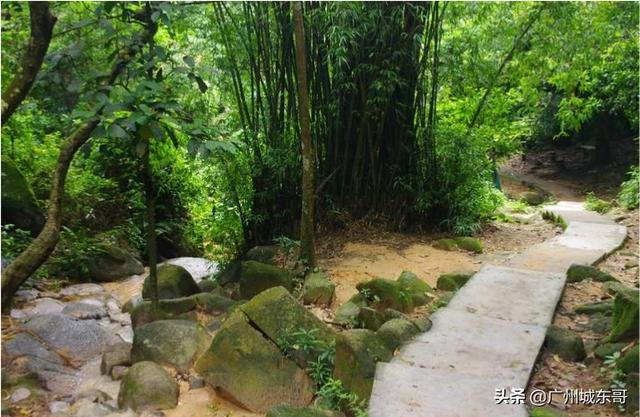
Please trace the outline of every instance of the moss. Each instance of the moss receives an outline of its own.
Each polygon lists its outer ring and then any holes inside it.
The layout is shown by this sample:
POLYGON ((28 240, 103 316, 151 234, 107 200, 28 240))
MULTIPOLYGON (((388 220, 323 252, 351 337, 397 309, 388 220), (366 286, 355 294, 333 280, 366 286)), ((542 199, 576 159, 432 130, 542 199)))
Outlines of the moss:
POLYGON ((529 410, 529 417, 566 417, 566 414, 561 411, 555 409, 548 406, 543 407, 534 407, 529 410))
POLYGON ((473 276, 472 272, 459 271, 461 272, 455 272, 444 274, 439 277, 436 285, 438 289, 446 291, 456 291, 468 282, 468 280, 473 276))
POLYGON ((341 324, 345 324, 354 323, 359 313, 361 307, 368 305, 366 301, 362 295, 358 293, 353 296, 343 304, 337 309, 334 315, 334 321, 341 324))
POLYGON ((372 308, 366 307, 361 307, 357 319, 361 327, 374 331, 378 330, 383 323, 385 322, 383 314, 372 308))
POLYGON ((618 359, 616 366, 619 370, 627 374, 640 372, 639 366, 639 362, 640 350, 639 352, 640 345, 636 345, 626 352, 622 358, 618 359))
POLYGON ((335 284, 329 280, 329 278, 323 273, 318 272, 316 273, 307 274, 303 288, 303 300, 305 304, 311 304, 330 305, 333 298, 335 290, 335 284))
POLYGON ((174 379, 160 366, 152 362, 145 361, 134 364, 126 373, 121 383, 118 399, 118 404, 120 408, 130 408, 135 411, 147 409, 170 409, 176 407, 178 400, 179 390, 178 385, 174 379))
POLYGON ((398 284, 402 291, 409 293, 411 295, 414 306, 419 306, 427 304, 431 300, 430 293, 432 292, 432 288, 415 274, 409 271, 403 271, 397 280, 398 284))
POLYGON ((376 333, 387 347, 392 351, 422 331, 416 324, 409 320, 401 318, 397 318, 386 322, 378 329, 376 333))
POLYGON ((483 253, 483 248, 482 243, 479 239, 471 237, 456 237, 454 240, 459 248, 468 251, 475 253, 483 253))
POLYGON ((391 360, 392 352, 377 334, 371 331, 363 329, 344 331, 336 337, 336 350, 334 370, 333 374, 335 378, 341 380, 344 388, 356 394, 359 398, 366 399, 370 397, 377 362, 391 360))
POLYGON ((404 312, 409 312, 413 310, 413 300, 410 292, 405 292, 396 281, 381 278, 377 278, 369 281, 359 283, 356 287, 361 294, 377 309, 382 310, 389 308, 404 312))
POLYGON ((311 408, 307 407, 303 408, 297 408, 286 405, 282 405, 272 408, 266 415, 266 417, 336 417, 345 416, 342 413, 334 411, 327 410, 323 410, 316 408, 311 408))
POLYGON ((574 311, 579 314, 585 314, 589 315, 599 313, 608 314, 612 314, 613 305, 613 301, 603 301, 579 305, 574 308, 574 311))
POLYGON ((294 278, 291 273, 283 269, 270 265, 254 261, 241 262, 240 281, 240 296, 245 299, 249 299, 255 296, 261 292, 267 289, 280 286, 289 291, 293 290, 293 284, 294 278))
POLYGON ((594 349, 594 355, 599 358, 604 359, 609 356, 619 351, 626 346, 626 343, 605 343, 598 346, 594 349))
POLYGON ((603 342, 613 342, 628 338, 638 337, 639 316, 639 307, 638 290, 627 289, 619 292, 615 297, 613 308, 612 327, 608 335, 603 342))
POLYGON ((456 242, 452 239, 444 238, 446 239, 440 239, 433 244, 434 248, 447 251, 451 251, 456 250, 458 246, 457 246, 456 242))
POLYGON ((598 282, 617 281, 617 279, 609 274, 603 272, 591 266, 574 264, 569 269, 567 272, 567 282, 579 282, 588 279, 598 282))
MULTIPOLYGON (((170 299, 183 297, 199 293, 200 289, 187 270, 180 266, 169 264, 163 264, 158 267, 157 274, 158 295, 160 299, 170 299)), ((142 293, 143 299, 151 299, 151 286, 150 277, 147 276, 144 281, 142 293)))
POLYGON ((571 331, 554 325, 553 325, 548 328, 546 339, 546 345, 548 350, 553 353, 557 354, 562 358, 568 361, 581 361, 586 357, 586 353, 583 341, 578 335, 571 331))
POLYGON ((3 155, 1 161, 1 186, 2 224, 12 224, 21 229, 28 230, 35 234, 41 230, 44 224, 44 216, 43 211, 40 207, 28 182, 13 160, 3 155))

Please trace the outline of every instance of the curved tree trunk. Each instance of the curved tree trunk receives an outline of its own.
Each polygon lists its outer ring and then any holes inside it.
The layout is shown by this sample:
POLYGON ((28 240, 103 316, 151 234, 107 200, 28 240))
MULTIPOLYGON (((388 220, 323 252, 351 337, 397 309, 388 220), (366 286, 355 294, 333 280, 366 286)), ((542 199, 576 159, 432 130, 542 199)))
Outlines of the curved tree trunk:
MULTIPOLYGON (((3 308, 7 306, 12 297, 18 289, 47 259, 53 251, 59 239, 62 217, 62 201, 67 173, 74 156, 80 147, 88 141, 93 131, 98 125, 99 121, 94 117, 83 124, 63 141, 54 173, 52 186, 49 198, 46 222, 41 232, 22 253, 15 258, 3 271, 1 282, 1 296, 3 308)), ((137 52, 141 51, 138 39, 144 44, 154 37, 158 25, 149 23, 140 36, 136 37, 128 52, 121 55, 129 57, 125 59, 117 58, 113 65, 108 78, 103 85, 112 85, 137 52)))
POLYGON ((2 93, 2 109, 1 120, 2 126, 9 119, 26 96, 34 82, 39 71, 49 46, 52 36, 53 28, 57 19, 49 12, 49 2, 29 2, 30 11, 31 33, 27 49, 21 63, 20 71, 2 93))

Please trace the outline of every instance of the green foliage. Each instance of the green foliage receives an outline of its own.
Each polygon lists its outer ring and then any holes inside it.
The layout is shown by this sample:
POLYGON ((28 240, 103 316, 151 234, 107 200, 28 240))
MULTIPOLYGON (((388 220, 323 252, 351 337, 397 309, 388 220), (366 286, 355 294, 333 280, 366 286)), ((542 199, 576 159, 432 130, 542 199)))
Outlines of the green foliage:
POLYGON ((584 204, 586 209, 592 211, 599 212, 597 213, 603 214, 609 211, 612 207, 612 203, 605 201, 601 199, 597 198, 593 192, 589 192, 586 196, 584 204))
POLYGON ((317 336, 317 329, 300 329, 291 331, 283 331, 279 338, 279 345, 284 347, 283 352, 290 357, 302 354, 313 359, 307 362, 307 371, 316 384, 316 401, 324 407, 337 410, 347 410, 356 417, 366 417, 367 413, 364 400, 360 400, 355 394, 348 391, 343 387, 341 381, 333 378, 332 374, 335 357, 335 344, 326 342, 317 336))
POLYGON ((638 166, 631 168, 628 174, 629 179, 621 184, 618 196, 618 203, 627 210, 637 209, 639 205, 640 183, 640 170, 638 166))
POLYGON ((3 259, 10 260, 14 258, 18 255, 30 244, 33 239, 29 231, 16 228, 13 224, 8 224, 6 225, 2 225, 1 230, 2 253, 3 259))
POLYGON ((96 246, 96 242, 88 237, 85 230, 78 231, 74 231, 64 226, 61 231, 60 240, 54 252, 45 265, 49 276, 54 275, 60 277, 64 277, 76 279, 84 279, 88 278, 88 265, 90 260, 94 259, 97 254, 101 253, 100 248, 96 246))
POLYGON ((565 230, 568 226, 564 218, 549 211, 544 211, 542 214, 542 218, 555 224, 565 230))

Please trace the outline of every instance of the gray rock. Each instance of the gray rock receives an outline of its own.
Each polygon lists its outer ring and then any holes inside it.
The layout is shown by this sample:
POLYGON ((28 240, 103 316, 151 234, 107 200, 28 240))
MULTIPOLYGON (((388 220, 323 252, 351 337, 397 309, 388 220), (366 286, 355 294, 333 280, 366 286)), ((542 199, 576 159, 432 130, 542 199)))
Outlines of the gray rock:
POLYGON ((166 264, 177 265, 187 270, 194 280, 197 282, 218 272, 218 263, 203 258, 189 257, 172 258, 164 263, 166 264))
POLYGON ((122 341, 129 343, 132 343, 134 338, 134 333, 132 327, 129 325, 124 327, 120 330, 116 332, 116 335, 120 337, 122 341))
POLYGON ((124 343, 118 343, 107 348, 107 350, 103 353, 100 368, 102 375, 109 375, 112 373, 112 369, 116 366, 127 366, 131 364, 131 344, 123 342, 124 343))
POLYGON ((93 403, 96 403, 108 405, 109 402, 113 400, 111 396, 105 392, 98 389, 88 389, 74 396, 73 401, 74 404, 83 400, 87 400, 93 403))
POLYGON ((27 333, 22 332, 17 334, 11 339, 2 344, 3 351, 3 355, 11 359, 22 356, 27 356, 36 357, 52 363, 62 365, 63 361, 59 355, 49 349, 34 337, 27 333))
POLYGON ((195 375, 191 375, 190 377, 189 375, 189 389, 195 389, 202 388, 205 386, 205 382, 203 378, 200 377, 195 375))
POLYGON ((55 394, 66 395, 74 389, 80 380, 78 374, 75 369, 59 364, 50 362, 38 357, 24 355, 14 359, 11 362, 11 367, 21 373, 26 373, 31 372, 37 375, 44 387, 55 394))
POLYGON ((126 374, 129 368, 130 367, 124 366, 114 366, 111 371, 111 378, 114 380, 121 380, 126 374))
POLYGON ((96 245, 99 250, 91 259, 87 260, 86 265, 90 276, 94 281, 105 282, 113 281, 131 275, 136 275, 144 273, 144 268, 141 262, 137 260, 134 256, 121 248, 112 245, 104 244, 96 245))
POLYGON ((69 286, 61 290, 60 293, 63 296, 86 296, 96 294, 104 293, 105 289, 101 286, 97 284, 89 283, 84 283, 82 284, 77 284, 69 286))
POLYGON ((74 302, 66 305, 62 311, 62 313, 77 319, 99 319, 108 315, 103 303, 98 304, 90 303, 83 301, 74 302))
POLYGON ((50 315, 46 316, 38 316, 34 317, 24 325, 25 329, 36 334, 44 342, 55 349, 66 353, 70 359, 80 361, 85 361, 101 353, 112 338, 107 331, 93 321, 76 320, 64 315, 50 315))
POLYGON ((22 310, 29 316, 43 315, 50 314, 56 314, 61 313, 65 306, 65 304, 57 300, 50 298, 41 298, 36 300, 27 307, 22 310))
POLYGON ((28 318, 28 314, 22 310, 18 309, 11 309, 10 313, 10 317, 13 319, 17 319, 18 320, 28 318))
POLYGON ((22 299, 24 301, 30 301, 34 300, 40 296, 40 292, 38 290, 34 289, 26 289, 24 290, 19 290, 16 292, 14 297, 18 299, 22 299))
POLYGON ((104 404, 93 402, 87 398, 83 398, 76 402, 68 409, 64 415, 71 417, 104 417, 108 415, 117 411, 117 410, 110 406, 104 404))
POLYGON ((21 387, 23 388, 19 388, 12 392, 10 399, 11 403, 14 404, 24 400, 30 397, 31 396, 31 392, 29 389, 25 388, 21 387))
POLYGON ((68 410, 70 406, 69 403, 62 401, 54 401, 50 403, 49 403, 48 407, 50 412, 52 413, 56 413, 61 412, 68 410))
MULTIPOLYGON (((157 274, 158 297, 161 299, 171 299, 183 297, 195 294, 200 292, 200 288, 186 269, 180 266, 169 264, 163 264, 158 267, 157 274)), ((144 281, 142 291, 142 298, 146 300, 151 299, 152 291, 150 279, 148 275, 144 281)))
POLYGON ((135 307, 136 307, 143 303, 143 299, 141 295, 139 294, 134 296, 125 303, 122 307, 122 311, 126 313, 131 313, 135 307))

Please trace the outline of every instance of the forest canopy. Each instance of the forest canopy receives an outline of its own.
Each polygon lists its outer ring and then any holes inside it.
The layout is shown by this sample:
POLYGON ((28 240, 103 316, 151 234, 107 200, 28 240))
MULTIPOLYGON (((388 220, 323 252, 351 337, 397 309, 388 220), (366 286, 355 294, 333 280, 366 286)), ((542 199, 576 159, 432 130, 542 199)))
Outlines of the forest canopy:
POLYGON ((504 200, 493 181, 498 162, 524 148, 559 141, 581 141, 596 148, 603 164, 618 140, 638 136, 638 15, 636 2, 539 3, 429 2, 421 3, 303 2, 305 71, 298 71, 293 6, 286 2, 49 2, 45 11, 25 2, 2 2, 2 167, 15 166, 22 174, 34 196, 36 219, 22 228, 3 206, 3 259, 12 260, 42 231, 50 234, 43 240, 36 267, 50 257, 42 274, 82 274, 75 266, 101 242, 117 243, 148 257, 147 229, 154 229, 160 257, 205 253, 229 261, 256 244, 300 239, 303 160, 301 148, 301 112, 309 111, 315 181, 309 195, 315 204, 315 225, 330 225, 344 218, 374 217, 397 229, 433 228, 472 235, 504 200), (299 76, 305 73, 309 109, 300 109, 299 76), (19 87, 24 90, 23 97, 10 97, 19 87))

